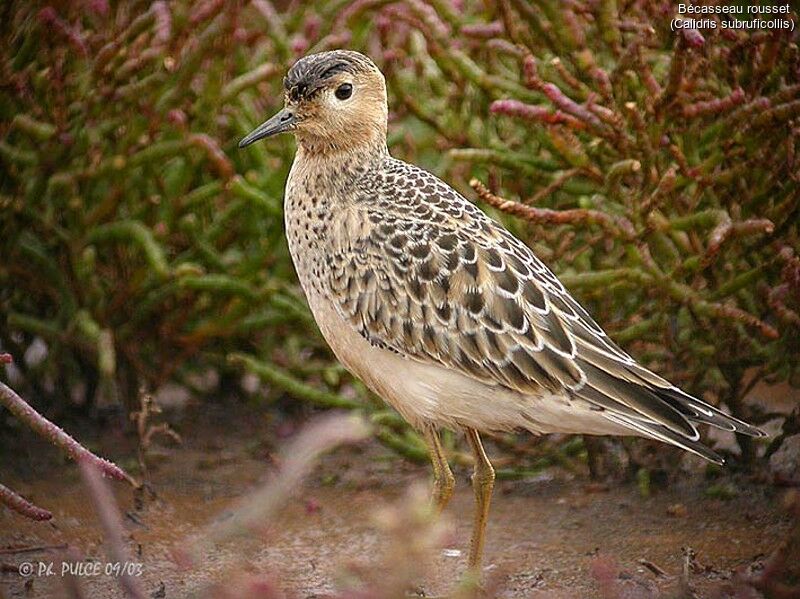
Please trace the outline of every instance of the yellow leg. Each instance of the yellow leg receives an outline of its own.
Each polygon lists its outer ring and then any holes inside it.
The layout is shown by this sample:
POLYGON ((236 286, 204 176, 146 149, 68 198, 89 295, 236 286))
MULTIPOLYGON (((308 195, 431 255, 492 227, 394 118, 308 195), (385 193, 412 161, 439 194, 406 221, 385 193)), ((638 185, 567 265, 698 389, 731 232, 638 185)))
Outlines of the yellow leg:
POLYGON ((495 477, 495 472, 483 449, 478 433, 475 429, 467 428, 465 432, 475 459, 474 469, 472 480, 476 501, 475 515, 468 563, 470 571, 479 577, 481 567, 486 525, 488 518, 495 477))
POLYGON ((451 498, 455 484, 455 480, 448 463, 442 447, 440 441, 437 431, 432 427, 426 427, 423 432, 424 438, 428 446, 432 462, 434 479, 433 487, 432 500, 439 514, 444 509, 451 498))

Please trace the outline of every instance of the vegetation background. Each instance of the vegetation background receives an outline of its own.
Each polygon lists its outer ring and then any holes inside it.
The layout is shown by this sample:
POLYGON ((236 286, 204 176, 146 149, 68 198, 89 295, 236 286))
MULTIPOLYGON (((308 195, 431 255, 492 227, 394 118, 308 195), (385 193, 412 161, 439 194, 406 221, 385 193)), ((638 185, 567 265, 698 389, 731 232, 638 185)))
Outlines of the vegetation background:
MULTIPOLYGON (((99 419, 138 409, 143 396, 177 386, 200 402, 223 402, 246 396, 282 414, 334 406, 367 413, 380 440, 413 461, 427 459, 417 435, 338 366, 316 330, 295 280, 283 235, 282 192, 294 149, 288 136, 239 151, 236 141, 282 105, 282 75, 297 57, 343 46, 368 53, 385 72, 390 92, 390 147, 393 154, 432 170, 503 221, 547 262, 618 343, 649 366, 685 388, 757 424, 777 419, 783 431, 765 448, 740 440, 741 463, 752 467, 800 428, 797 408, 789 418, 778 394, 763 395, 755 407, 742 401, 758 382, 800 388, 800 147, 800 54, 797 31, 670 29, 676 6, 669 0, 502 0, 494 3, 463 0, 335 0, 323 3, 213 0, 85 2, 3 2, 0 14, 0 347, 17 358, 0 375, 50 419, 99 419)), ((636 468, 657 464, 671 449, 642 442, 594 444, 561 437, 542 441, 506 434, 495 441, 506 452, 500 474, 516 477, 551 463, 597 466, 604 452, 636 468)))

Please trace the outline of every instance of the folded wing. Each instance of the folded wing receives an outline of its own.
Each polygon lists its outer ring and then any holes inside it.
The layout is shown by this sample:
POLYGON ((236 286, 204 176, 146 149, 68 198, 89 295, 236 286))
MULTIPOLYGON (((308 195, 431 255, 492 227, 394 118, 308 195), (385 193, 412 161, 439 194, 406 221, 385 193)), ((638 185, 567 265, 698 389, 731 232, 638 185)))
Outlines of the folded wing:
POLYGON ((371 343, 410 358, 437 363, 491 385, 498 385, 535 397, 549 392, 589 403, 601 416, 627 427, 634 433, 668 442, 718 462, 721 458, 699 443, 698 422, 757 437, 764 433, 684 392, 643 367, 611 341, 606 334, 528 247, 433 175, 400 162, 406 176, 389 179, 377 197, 369 196, 355 209, 362 210, 368 224, 357 239, 335 252, 331 264, 331 286, 341 314, 371 343))

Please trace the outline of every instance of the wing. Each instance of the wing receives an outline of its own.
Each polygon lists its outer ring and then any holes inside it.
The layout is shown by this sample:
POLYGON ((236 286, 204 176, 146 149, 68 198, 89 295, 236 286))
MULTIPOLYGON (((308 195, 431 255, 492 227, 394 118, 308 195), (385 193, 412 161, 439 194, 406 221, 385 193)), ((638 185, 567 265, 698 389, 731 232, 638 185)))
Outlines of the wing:
POLYGON ((437 363, 491 385, 499 385, 533 397, 549 392, 590 403, 603 416, 630 428, 632 432, 664 440, 718 461, 720 457, 700 445, 695 423, 706 423, 728 430, 759 436, 762 432, 689 395, 643 367, 609 339, 606 334, 529 248, 432 174, 398 162, 358 206, 367 224, 332 256, 330 284, 340 312, 370 343, 413 359, 437 363))

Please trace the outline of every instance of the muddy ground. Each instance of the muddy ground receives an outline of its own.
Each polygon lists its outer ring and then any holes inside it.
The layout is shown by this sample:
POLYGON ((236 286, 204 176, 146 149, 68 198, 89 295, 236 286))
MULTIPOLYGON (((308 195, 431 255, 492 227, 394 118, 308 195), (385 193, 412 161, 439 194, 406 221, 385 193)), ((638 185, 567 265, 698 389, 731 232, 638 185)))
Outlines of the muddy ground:
MULTIPOLYGON (((209 584, 232 576, 231 572, 269 573, 294 597, 322 597, 335 591, 345 563, 373 564, 387 540, 377 529, 371 516, 380 505, 401 501, 414 481, 427 481, 429 469, 407 463, 373 441, 327 455, 262 537, 226 542, 205 553, 190 571, 177 565, 172 555, 185 539, 213 522, 229 516, 232 503, 262 482, 276 466, 275 432, 289 434, 291 426, 269 422, 264 412, 251 407, 201 407, 176 427, 184 435, 184 445, 162 448, 152 459, 152 483, 158 497, 137 508, 131 489, 120 483, 112 483, 131 538, 131 546, 147 596, 168 599, 202 595, 209 584)), ((723 597, 737 571, 758 565, 786 535, 791 523, 781 507, 782 490, 732 477, 724 480, 734 490, 727 500, 708 496, 709 482, 700 475, 690 475, 643 498, 635 484, 615 484, 606 489, 590 484, 589 478, 555 469, 528 481, 498 481, 490 522, 486 552, 487 575, 500 585, 500 597, 601 597, 603 583, 596 572, 611 569, 622 595, 632 597, 677 596, 685 563, 682 547, 691 547, 697 554, 689 569, 689 586, 697 597, 723 597)), ((0 507, 0 597, 56 597, 64 595, 58 564, 63 544, 76 547, 79 555, 106 563, 101 532, 76 467, 32 436, 17 437, 21 450, 0 455, 0 480, 55 514, 52 523, 34 523, 0 507), (17 571, 22 563, 54 563, 54 575, 21 577, 17 571)), ((458 487, 447 514, 456 524, 446 548, 433 557, 434 565, 416 590, 428 596, 447 592, 463 570, 471 523, 472 497, 466 468, 457 469, 458 487)), ((136 440, 113 425, 102 431, 72 431, 95 450, 129 467, 134 460, 136 440)), ((122 597, 112 576, 84 574, 79 581, 87 598, 122 597)))

